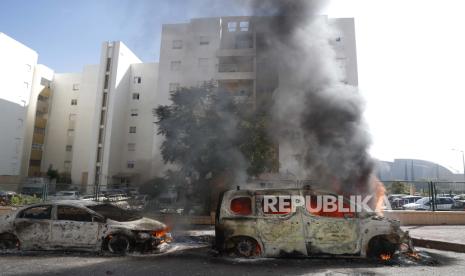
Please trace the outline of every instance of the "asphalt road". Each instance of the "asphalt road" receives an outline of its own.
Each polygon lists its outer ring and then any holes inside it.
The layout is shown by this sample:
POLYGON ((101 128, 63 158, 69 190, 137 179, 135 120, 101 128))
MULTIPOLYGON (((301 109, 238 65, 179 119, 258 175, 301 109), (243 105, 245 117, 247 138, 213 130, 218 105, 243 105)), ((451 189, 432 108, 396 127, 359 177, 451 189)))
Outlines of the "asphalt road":
POLYGON ((338 259, 330 258, 294 259, 237 259, 226 257, 216 257, 207 245, 173 244, 165 253, 144 255, 136 254, 119 257, 87 253, 40 252, 20 253, 5 253, 0 256, 0 275, 122 275, 273 275, 304 275, 308 274, 331 275, 422 275, 463 275, 465 271, 465 254, 441 251, 422 249, 438 262, 433 265, 416 264, 409 262, 401 262, 387 263, 358 259, 338 259))

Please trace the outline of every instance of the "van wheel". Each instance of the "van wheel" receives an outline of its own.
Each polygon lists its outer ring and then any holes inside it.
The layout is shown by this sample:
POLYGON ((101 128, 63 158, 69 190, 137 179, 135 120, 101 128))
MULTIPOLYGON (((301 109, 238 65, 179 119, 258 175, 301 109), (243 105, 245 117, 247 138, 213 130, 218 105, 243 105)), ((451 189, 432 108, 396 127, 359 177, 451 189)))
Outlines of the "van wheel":
POLYGON ((378 259, 382 255, 387 255, 390 257, 395 253, 399 246, 396 244, 389 241, 386 237, 382 236, 378 236, 371 239, 368 245, 367 256, 367 257, 372 258, 378 259))
POLYGON ((133 250, 133 243, 131 239, 126 236, 121 234, 116 234, 118 235, 113 235, 107 238, 108 240, 107 244, 108 246, 108 250, 112 253, 116 254, 123 255, 133 250))
POLYGON ((19 249, 19 242, 18 238, 14 235, 9 233, 5 233, 0 235, 0 250, 4 250, 19 249))
POLYGON ((249 258, 253 257, 257 257, 261 255, 261 252, 259 244, 254 239, 246 237, 239 237, 234 239, 234 252, 236 256, 241 257, 249 258))

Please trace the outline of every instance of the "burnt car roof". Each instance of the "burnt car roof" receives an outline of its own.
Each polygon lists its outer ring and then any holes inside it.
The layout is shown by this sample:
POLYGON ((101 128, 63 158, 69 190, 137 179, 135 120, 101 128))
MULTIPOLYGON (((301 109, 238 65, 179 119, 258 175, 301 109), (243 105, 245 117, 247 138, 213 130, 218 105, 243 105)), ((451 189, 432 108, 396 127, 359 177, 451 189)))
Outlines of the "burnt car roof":
POLYGON ((55 200, 51 201, 48 201, 40 203, 28 205, 23 207, 28 207, 44 205, 61 205, 59 204, 68 205, 80 206, 83 207, 92 206, 105 204, 106 203, 92 201, 84 200, 55 200))

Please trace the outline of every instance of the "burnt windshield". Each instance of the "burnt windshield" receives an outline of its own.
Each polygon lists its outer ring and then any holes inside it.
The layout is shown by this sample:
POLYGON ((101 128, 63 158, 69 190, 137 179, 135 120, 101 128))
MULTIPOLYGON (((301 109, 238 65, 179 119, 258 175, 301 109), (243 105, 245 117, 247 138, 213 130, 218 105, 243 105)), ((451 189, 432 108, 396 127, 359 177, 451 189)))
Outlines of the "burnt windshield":
POLYGON ((125 210, 116 206, 109 204, 99 204, 101 205, 88 206, 88 208, 109 219, 121 222, 128 221, 132 221, 137 220, 142 218, 142 217, 139 213, 135 211, 125 210))

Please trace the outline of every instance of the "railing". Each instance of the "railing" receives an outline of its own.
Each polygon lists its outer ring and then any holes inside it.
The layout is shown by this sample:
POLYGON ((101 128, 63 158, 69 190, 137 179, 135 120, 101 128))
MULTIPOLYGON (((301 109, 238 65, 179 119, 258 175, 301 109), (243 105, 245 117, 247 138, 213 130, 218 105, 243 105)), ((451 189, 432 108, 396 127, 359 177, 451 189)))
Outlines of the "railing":
POLYGON ((253 72, 253 64, 248 64, 228 63, 221 63, 219 64, 218 65, 218 72, 222 73, 227 72, 253 72))

